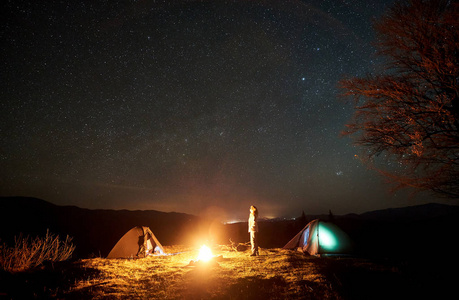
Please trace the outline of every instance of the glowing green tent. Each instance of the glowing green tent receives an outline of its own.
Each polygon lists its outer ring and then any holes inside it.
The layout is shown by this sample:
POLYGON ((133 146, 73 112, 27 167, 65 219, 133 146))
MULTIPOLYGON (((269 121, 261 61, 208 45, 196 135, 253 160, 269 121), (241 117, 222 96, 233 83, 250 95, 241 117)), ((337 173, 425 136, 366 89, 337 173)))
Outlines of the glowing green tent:
POLYGON ((350 254, 352 251, 352 244, 350 239, 347 234, 334 224, 329 222, 326 222, 316 219, 307 224, 304 228, 283 247, 285 249, 293 249, 300 248, 302 251, 311 255, 343 254, 350 254))

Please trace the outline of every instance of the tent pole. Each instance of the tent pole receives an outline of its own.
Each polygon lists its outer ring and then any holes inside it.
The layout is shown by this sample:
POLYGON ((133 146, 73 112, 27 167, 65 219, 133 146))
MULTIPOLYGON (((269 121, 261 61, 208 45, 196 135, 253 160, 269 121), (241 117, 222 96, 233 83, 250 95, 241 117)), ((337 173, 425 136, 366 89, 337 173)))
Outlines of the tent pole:
POLYGON ((320 221, 318 221, 317 226, 317 249, 319 256, 320 254, 320 246, 319 239, 319 235, 320 221))

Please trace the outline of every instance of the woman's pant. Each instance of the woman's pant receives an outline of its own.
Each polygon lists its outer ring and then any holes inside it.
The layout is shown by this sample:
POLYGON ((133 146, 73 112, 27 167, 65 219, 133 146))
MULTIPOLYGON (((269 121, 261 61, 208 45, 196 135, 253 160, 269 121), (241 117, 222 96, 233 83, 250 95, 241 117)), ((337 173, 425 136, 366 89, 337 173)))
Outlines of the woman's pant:
POLYGON ((252 231, 250 233, 251 248, 252 254, 254 254, 258 255, 258 232, 252 231))

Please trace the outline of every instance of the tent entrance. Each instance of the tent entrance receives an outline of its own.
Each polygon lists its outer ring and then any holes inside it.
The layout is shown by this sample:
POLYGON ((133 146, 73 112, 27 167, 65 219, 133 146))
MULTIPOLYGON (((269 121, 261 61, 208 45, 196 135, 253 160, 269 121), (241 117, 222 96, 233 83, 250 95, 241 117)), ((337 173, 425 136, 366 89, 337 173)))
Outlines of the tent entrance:
POLYGON ((319 255, 323 254, 327 255, 332 254, 350 254, 352 251, 352 243, 346 233, 333 223, 321 221, 317 219, 307 224, 304 228, 283 247, 285 249, 291 249, 300 248, 302 251, 311 255, 319 255))
POLYGON ((150 228, 143 226, 137 226, 128 231, 116 244, 110 252, 106 258, 142 258, 152 254, 165 254, 162 246, 156 238, 150 228))

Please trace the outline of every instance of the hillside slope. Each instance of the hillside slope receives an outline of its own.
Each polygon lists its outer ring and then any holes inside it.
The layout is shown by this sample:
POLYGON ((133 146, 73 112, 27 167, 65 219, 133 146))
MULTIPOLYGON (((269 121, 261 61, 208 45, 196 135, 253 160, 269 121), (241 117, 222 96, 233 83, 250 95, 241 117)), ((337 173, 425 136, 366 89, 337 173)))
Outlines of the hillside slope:
POLYGON ((118 240, 131 228, 137 226, 149 226, 160 242, 166 245, 175 244, 187 244, 192 243, 196 240, 208 238, 208 229, 210 222, 189 214, 179 213, 167 213, 153 210, 141 211, 115 210, 93 210, 80 208, 73 206, 58 206, 40 199, 19 197, 1 197, 0 202, 0 239, 6 242, 10 242, 20 233, 33 236, 45 234, 48 228, 54 234, 73 236, 73 241, 77 246, 75 253, 76 257, 99 256, 105 257, 118 240))

